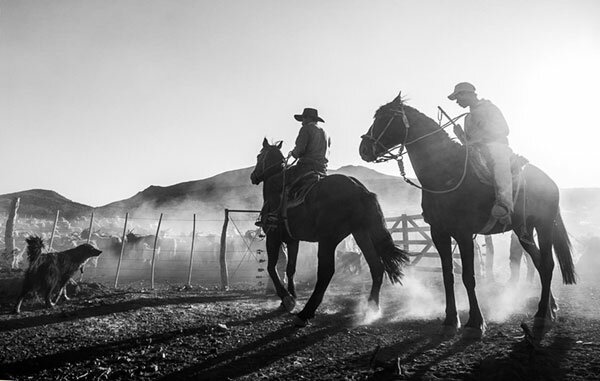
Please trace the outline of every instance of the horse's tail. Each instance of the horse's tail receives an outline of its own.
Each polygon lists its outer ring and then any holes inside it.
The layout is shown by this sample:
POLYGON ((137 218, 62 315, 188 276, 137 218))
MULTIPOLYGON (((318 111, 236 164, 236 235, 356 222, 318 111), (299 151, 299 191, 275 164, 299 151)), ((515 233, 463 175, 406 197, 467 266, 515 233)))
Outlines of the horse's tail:
POLYGON ((368 191, 364 193, 365 195, 365 207, 366 211, 365 220, 365 226, 373 244, 376 252, 380 258, 385 272, 392 283, 400 283, 403 276, 402 267, 409 262, 408 253, 395 245, 391 235, 387 229, 382 210, 375 194, 368 191))
POLYGON ((570 240, 560 213, 560 211, 558 211, 554 224, 553 235, 553 245, 555 253, 556 254, 561 271, 564 284, 576 284, 576 277, 572 255, 572 246, 570 240))
POLYGON ((42 238, 38 236, 31 236, 26 239, 27 247, 27 256, 30 264, 34 262, 42 254, 42 250, 45 246, 42 238))

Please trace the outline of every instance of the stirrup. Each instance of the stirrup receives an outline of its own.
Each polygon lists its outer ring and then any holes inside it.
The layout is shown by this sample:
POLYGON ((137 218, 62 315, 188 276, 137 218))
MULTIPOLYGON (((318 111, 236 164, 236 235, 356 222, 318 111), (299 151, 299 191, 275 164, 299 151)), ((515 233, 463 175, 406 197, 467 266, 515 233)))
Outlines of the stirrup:
POLYGON ((256 224, 262 228, 263 228, 263 230, 271 228, 277 228, 279 224, 279 217, 274 213, 268 213, 268 214, 255 223, 256 224))

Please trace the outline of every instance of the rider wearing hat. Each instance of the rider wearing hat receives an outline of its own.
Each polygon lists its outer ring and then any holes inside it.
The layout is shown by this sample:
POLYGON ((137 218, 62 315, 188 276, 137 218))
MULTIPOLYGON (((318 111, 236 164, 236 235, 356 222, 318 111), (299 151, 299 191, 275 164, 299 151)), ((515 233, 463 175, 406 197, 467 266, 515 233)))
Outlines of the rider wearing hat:
POLYGON ((454 132, 461 142, 479 146, 491 160, 496 197, 496 201, 490 213, 504 225, 511 225, 511 213, 513 212, 512 179, 510 164, 512 152, 508 144, 509 127, 504 117, 498 107, 488 100, 478 98, 473 85, 467 82, 461 82, 456 85, 453 93, 448 96, 449 100, 454 100, 463 108, 470 107, 470 112, 465 119, 464 132, 459 125, 455 125, 454 132))
MULTIPOLYGON (((293 150, 289 152, 287 158, 293 157, 297 160, 297 164, 291 167, 286 170, 286 185, 291 184, 303 175, 310 172, 316 172, 323 175, 326 175, 330 143, 327 133, 316 123, 325 121, 318 114, 317 110, 313 108, 305 108, 302 114, 297 114, 293 117, 302 124, 295 142, 295 146, 293 150)), ((255 224, 264 228, 268 226, 273 226, 277 224, 277 218, 276 209, 278 206, 276 200, 265 200, 259 219, 255 224)))
POLYGON ((324 130, 316 123, 320 122, 324 123, 323 119, 319 117, 317 110, 312 108, 305 108, 302 114, 297 114, 293 117, 302 123, 301 127, 295 142, 295 146, 293 150, 289 152, 288 158, 293 157, 299 160, 297 164, 289 169, 287 176, 295 179, 305 173, 312 171, 325 174, 327 168, 330 140, 324 130))

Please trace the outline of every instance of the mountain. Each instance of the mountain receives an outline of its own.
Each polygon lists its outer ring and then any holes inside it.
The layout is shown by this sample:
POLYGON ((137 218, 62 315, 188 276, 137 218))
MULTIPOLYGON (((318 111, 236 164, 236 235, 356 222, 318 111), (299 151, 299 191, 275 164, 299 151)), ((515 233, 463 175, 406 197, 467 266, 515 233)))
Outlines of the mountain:
POLYGON ((60 211, 60 215, 68 219, 90 213, 93 207, 72 201, 53 191, 40 189, 30 190, 0 195, 0 211, 5 211, 8 213, 12 200, 18 197, 20 201, 18 212, 19 215, 51 219, 55 217, 57 209, 60 211))
MULTIPOLYGON (((153 212, 180 213, 194 211, 201 211, 205 214, 222 214, 224 208, 255 210, 260 209, 262 205, 262 186, 251 185, 249 178, 254 167, 250 167, 222 173, 206 179, 186 182, 164 187, 158 186, 151 186, 128 199, 117 201, 95 209, 97 213, 107 216, 114 215, 122 215, 126 211, 139 215, 145 215, 153 212)), ((420 198, 418 190, 409 186, 398 177, 386 175, 364 167, 356 166, 346 166, 328 172, 332 174, 339 173, 355 177, 371 190, 377 194, 384 210, 390 213, 405 213, 407 209, 413 210, 418 213, 418 205, 420 198)))
MULTIPOLYGON (((72 201, 53 191, 37 189, 0 195, 0 211, 6 213, 13 198, 20 197, 21 201, 19 211, 20 215, 52 219, 55 215, 56 210, 60 210, 62 216, 69 219, 78 216, 88 216, 92 209, 97 215, 107 217, 122 216, 128 211, 132 217, 153 216, 159 213, 188 215, 194 213, 222 218, 224 208, 237 209, 258 210, 262 205, 262 186, 251 185, 249 178, 253 168, 249 167, 225 172, 209 178, 181 183, 169 186, 150 186, 132 197, 95 208, 72 201)), ((387 175, 361 166, 346 166, 328 172, 332 174, 339 173, 355 177, 377 195, 386 216, 397 216, 401 214, 421 214, 420 190, 405 183, 400 177, 387 175)), ((561 188, 561 210, 568 226, 585 233, 594 231, 600 224, 600 188, 561 188)))

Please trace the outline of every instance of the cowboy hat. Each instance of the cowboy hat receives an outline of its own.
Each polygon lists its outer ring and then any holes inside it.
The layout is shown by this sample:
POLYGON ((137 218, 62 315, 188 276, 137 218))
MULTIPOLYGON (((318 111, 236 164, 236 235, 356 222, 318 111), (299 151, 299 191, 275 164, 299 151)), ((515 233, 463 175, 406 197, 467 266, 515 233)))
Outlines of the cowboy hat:
POLYGON ((294 117, 297 121, 301 121, 305 118, 311 119, 315 121, 319 121, 324 123, 324 120, 318 116, 318 112, 316 109, 310 108, 304 108, 303 113, 294 115, 294 117))
POLYGON ((461 82, 456 85, 454 89, 454 92, 448 96, 448 99, 453 100, 455 100, 458 93, 465 92, 470 92, 474 93, 476 89, 475 90, 475 86, 470 83, 466 82, 461 82))

